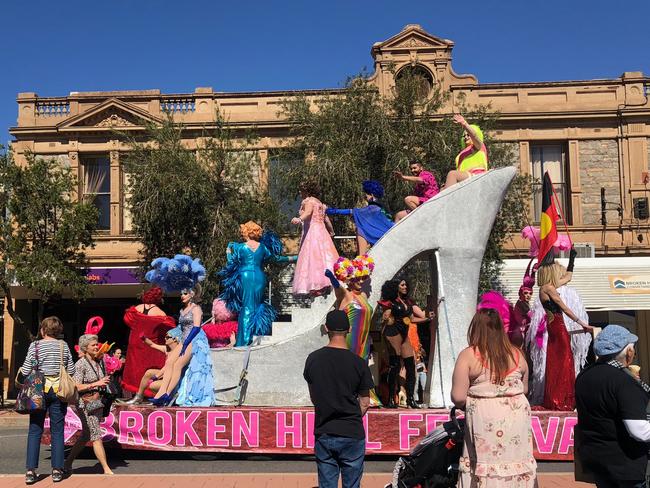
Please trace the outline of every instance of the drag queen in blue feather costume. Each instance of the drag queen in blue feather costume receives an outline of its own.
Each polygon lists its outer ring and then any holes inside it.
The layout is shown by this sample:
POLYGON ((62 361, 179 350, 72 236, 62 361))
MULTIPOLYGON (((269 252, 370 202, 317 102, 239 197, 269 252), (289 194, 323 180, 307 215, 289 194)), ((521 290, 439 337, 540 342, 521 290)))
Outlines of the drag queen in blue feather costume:
POLYGON ((163 376, 161 387, 152 403, 158 406, 174 404, 181 406, 204 407, 211 406, 214 402, 214 383, 212 361, 207 337, 202 329, 202 309, 197 303, 200 297, 200 283, 205 277, 206 272, 199 259, 194 259, 185 255, 176 255, 172 259, 158 258, 152 262, 153 269, 146 274, 147 280, 158 285, 166 292, 181 291, 181 300, 183 307, 180 314, 178 327, 182 338, 182 347, 171 352, 169 358, 171 370, 163 376))
POLYGON ((240 225, 240 232, 245 242, 232 242, 227 245, 227 264, 221 271, 223 291, 220 298, 224 300, 229 310, 238 315, 238 324, 235 347, 251 345, 254 336, 269 335, 276 315, 275 309, 263 299, 267 281, 264 271, 264 265, 271 262, 283 262, 296 261, 295 257, 281 256, 282 244, 277 235, 269 231, 263 233, 261 227, 254 222, 250 221, 240 225))
POLYGON ((380 183, 374 180, 365 180, 362 186, 368 206, 351 209, 344 209, 328 208, 326 212, 329 215, 352 215, 354 219, 357 231, 357 239, 358 255, 364 255, 368 251, 369 247, 373 245, 394 225, 392 217, 387 211, 381 202, 384 195, 384 188, 380 183))

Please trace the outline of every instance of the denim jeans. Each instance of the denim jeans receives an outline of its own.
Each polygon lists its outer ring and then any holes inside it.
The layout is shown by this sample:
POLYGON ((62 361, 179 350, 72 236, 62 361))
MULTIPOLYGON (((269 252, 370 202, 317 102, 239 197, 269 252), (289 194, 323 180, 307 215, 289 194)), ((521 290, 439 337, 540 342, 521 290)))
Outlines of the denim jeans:
POLYGON ((51 390, 45 393, 45 410, 40 412, 32 413, 30 415, 27 445, 26 470, 36 469, 38 465, 41 439, 43 431, 46 414, 49 414, 50 420, 51 444, 51 465, 53 469, 62 469, 64 466, 64 422, 67 410, 67 403, 61 402, 54 392, 51 390))
POLYGON ((339 473, 342 479, 342 488, 359 488, 363 472, 365 449, 365 439, 358 439, 322 434, 316 438, 314 449, 318 471, 319 488, 338 488, 339 473))

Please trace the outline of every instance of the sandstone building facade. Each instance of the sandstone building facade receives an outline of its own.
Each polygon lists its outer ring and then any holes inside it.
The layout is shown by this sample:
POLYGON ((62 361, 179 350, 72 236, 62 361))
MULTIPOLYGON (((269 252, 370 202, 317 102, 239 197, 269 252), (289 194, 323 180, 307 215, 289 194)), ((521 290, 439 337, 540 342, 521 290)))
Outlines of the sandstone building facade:
MULTIPOLYGON (((417 25, 407 25, 400 33, 371 47, 375 71, 370 80, 386 95, 394 86, 395 74, 408 67, 420 70, 433 88, 436 84, 451 95, 444 111, 452 114, 462 96, 470 104, 489 104, 501 113, 495 137, 502 142, 512 144, 518 154, 519 171, 539 176, 549 170, 557 188, 573 240, 582 244, 584 255, 594 260, 585 260, 584 287, 585 300, 602 322, 623 317, 625 324, 635 328, 643 341, 650 341, 646 329, 650 329, 650 228, 648 215, 650 142, 650 79, 640 72, 626 72, 616 79, 522 83, 480 83, 475 75, 455 74, 452 65, 453 42, 430 34, 417 25), (631 287, 616 290, 611 279, 623 268, 631 287), (605 191, 607 226, 603 225, 601 189, 605 191), (594 280, 602 282, 591 287, 594 280)), ((80 194, 91 175, 104 175, 95 200, 102 213, 96 248, 88 252, 99 283, 92 306, 98 315, 109 300, 114 309, 125 299, 133 297, 140 287, 126 279, 116 282, 101 277, 138 264, 138 244, 132 234, 128 210, 124 205, 127 189, 122 163, 127 150, 115 138, 113 130, 142 132, 142 121, 159 121, 168 115, 184 124, 187 147, 195 145, 202 129, 214 122, 217 109, 235 126, 255 128, 259 137, 257 149, 261 160, 260 185, 266 185, 273 170, 274 151, 288 135, 289 123, 278 115, 281 100, 296 93, 291 91, 226 93, 202 86, 191 93, 165 94, 155 90, 100 92, 74 92, 62 97, 40 97, 35 93, 19 93, 17 125, 11 128, 13 150, 19 161, 28 150, 42 157, 55 157, 79 174, 80 194)), ((503 275, 518 288, 527 245, 516 235, 508 245, 509 258, 503 275)), ((12 320, 5 312, 2 371, 6 383, 16 340, 12 320)), ((30 307, 27 292, 16 286, 16 307, 30 307)), ((338 90, 312 90, 312 96, 335 94, 338 90)), ((537 196, 532 208, 540 204, 537 196)))

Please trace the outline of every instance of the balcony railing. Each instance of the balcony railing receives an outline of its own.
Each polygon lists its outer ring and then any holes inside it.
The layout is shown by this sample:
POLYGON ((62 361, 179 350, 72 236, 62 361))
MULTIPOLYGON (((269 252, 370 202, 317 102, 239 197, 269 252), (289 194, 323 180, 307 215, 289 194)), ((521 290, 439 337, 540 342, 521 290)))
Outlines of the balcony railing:
POLYGON ((163 98, 161 101, 161 110, 166 113, 191 113, 195 112, 196 108, 195 102, 194 98, 163 98))
POLYGON ((37 102, 35 107, 35 111, 37 116, 48 117, 54 117, 65 116, 69 115, 70 111, 70 105, 69 101, 65 100, 49 100, 47 101, 37 102))

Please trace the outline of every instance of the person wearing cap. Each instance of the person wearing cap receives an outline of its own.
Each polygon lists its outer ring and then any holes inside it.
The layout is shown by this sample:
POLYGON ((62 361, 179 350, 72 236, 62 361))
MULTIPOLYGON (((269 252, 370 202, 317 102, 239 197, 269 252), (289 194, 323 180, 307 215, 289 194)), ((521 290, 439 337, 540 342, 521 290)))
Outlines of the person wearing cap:
POLYGON ((647 419, 646 410, 650 398, 649 387, 635 378, 629 368, 635 356, 635 344, 639 338, 620 325, 611 324, 605 327, 594 341, 593 349, 598 358, 596 362, 578 375, 575 388, 578 419, 575 435, 576 443, 575 453, 577 462, 581 463, 584 472, 592 476, 598 488, 622 487, 631 488, 644 487, 650 437, 650 423, 647 419))
POLYGON ((365 432, 362 420, 370 404, 370 390, 375 386, 367 362, 348 349, 346 339, 350 326, 347 314, 339 309, 327 313, 325 326, 330 341, 326 346, 311 353, 306 360, 303 376, 308 384, 311 400, 315 408, 314 432, 315 438, 314 450, 318 471, 319 488, 337 488, 340 475, 343 488, 359 488, 362 479, 365 453, 365 432))

